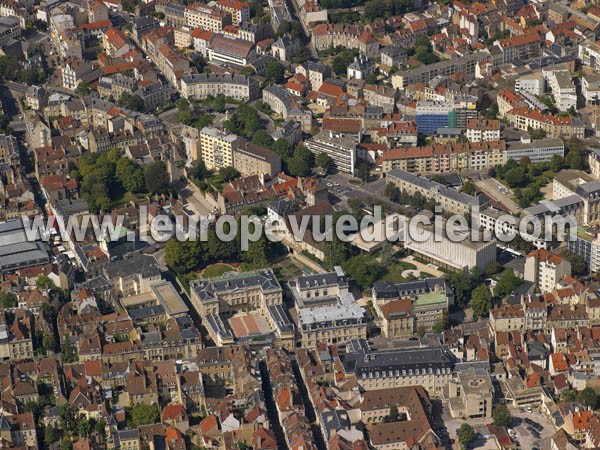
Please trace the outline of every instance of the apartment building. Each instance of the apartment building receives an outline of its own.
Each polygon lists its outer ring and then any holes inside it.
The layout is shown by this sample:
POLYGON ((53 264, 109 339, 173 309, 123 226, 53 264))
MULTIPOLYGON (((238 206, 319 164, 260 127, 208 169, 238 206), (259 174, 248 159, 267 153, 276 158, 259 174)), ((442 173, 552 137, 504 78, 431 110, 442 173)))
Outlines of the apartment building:
POLYGON ((565 258, 548 250, 535 250, 528 254, 525 262, 524 271, 524 279, 533 283, 539 288, 540 292, 544 293, 553 291, 558 283, 566 276, 571 276, 571 265, 565 258))
POLYGON ((321 86, 326 79, 331 76, 331 68, 327 65, 321 63, 309 61, 299 65, 296 68, 296 73, 302 74, 309 80, 312 90, 318 91, 321 86))
POLYGON ((463 73, 467 76, 475 76, 475 69, 479 62, 483 61, 490 58, 490 53, 486 50, 482 50, 462 57, 453 58, 433 64, 423 65, 413 70, 401 71, 396 72, 392 77, 392 86, 403 91, 409 84, 423 83, 427 84, 434 78, 439 76, 444 77, 448 77, 457 73, 463 73))
POLYGON ((193 42, 192 33, 192 29, 188 26, 184 26, 176 27, 173 31, 174 39, 174 46, 179 49, 184 49, 189 47, 193 42))
POLYGON ((343 24, 332 24, 322 23, 312 27, 312 40, 317 50, 322 50, 330 48, 331 46, 336 47, 340 46, 345 48, 358 49, 360 54, 371 59, 376 59, 379 55, 379 43, 371 33, 359 26, 343 24))
POLYGON ((288 286, 293 297, 298 318, 298 329, 302 336, 302 345, 307 348, 313 347, 320 342, 325 342, 329 344, 342 344, 354 339, 365 339, 368 320, 364 308, 358 304, 354 295, 350 292, 348 280, 341 267, 337 265, 332 272, 303 276, 289 282, 288 286))
POLYGON ((284 120, 295 120, 301 123, 304 132, 310 132, 312 128, 312 114, 310 110, 304 107, 300 98, 290 94, 286 89, 279 85, 274 85, 267 86, 262 90, 263 102, 269 105, 271 109, 282 116, 284 120))
POLYGON ((572 108, 577 108, 577 96, 576 89, 570 74, 568 68, 555 68, 557 69, 542 70, 542 73, 547 82, 550 89, 551 89, 555 105, 560 111, 566 111, 572 108))
POLYGON ((600 179, 600 149, 590 149, 590 151, 588 154, 588 163, 592 176, 597 179, 600 179))
POLYGON ((428 179, 400 169, 393 169, 385 174, 386 181, 395 185, 403 192, 414 195, 418 192, 425 198, 433 200, 438 204, 442 206, 444 212, 466 215, 470 214, 471 210, 474 206, 482 207, 486 204, 481 197, 474 197, 428 179))
POLYGON ((398 46, 394 45, 383 47, 380 52, 381 62, 384 65, 391 68, 392 67, 399 68, 405 66, 407 63, 408 59, 406 50, 398 46))
POLYGON ((586 41, 579 44, 578 49, 578 58, 582 63, 585 66, 592 68, 595 72, 600 70, 600 44, 593 41, 586 41))
POLYGON ((579 255, 585 262, 591 273, 597 273, 600 268, 600 239, 596 231, 591 229, 580 229, 575 239, 573 240, 567 240, 567 245, 569 252, 579 255))
POLYGON ((597 73, 585 74, 581 79, 581 86, 582 94, 586 101, 586 105, 591 106, 596 106, 600 105, 600 74, 597 73))
POLYGON ((191 74, 183 76, 180 81, 180 89, 183 96, 187 98, 198 99, 203 99, 209 96, 223 95, 238 100, 250 101, 258 98, 260 94, 259 83, 255 78, 248 76, 227 73, 221 74, 203 74, 191 74))
POLYGON ((185 58, 171 46, 165 44, 160 47, 154 60, 158 67, 170 83, 175 86, 178 86, 178 80, 191 71, 189 60, 185 58))
POLYGON ((497 97, 497 101, 499 112, 500 117, 506 117, 506 114, 510 111, 517 108, 526 108, 527 104, 522 96, 507 89, 503 89, 499 91, 497 97))
POLYGON ((190 5, 185 8, 184 17, 187 25, 193 28, 201 28, 216 33, 220 33, 226 25, 232 25, 232 18, 231 14, 224 10, 203 5, 190 5))
POLYGON ((418 101, 416 107, 415 114, 418 133, 426 135, 434 135, 439 128, 450 127, 456 127, 456 123, 452 121, 451 115, 454 111, 454 104, 449 102, 423 101, 418 101))
POLYGON ((506 113, 506 117, 510 124, 516 128, 525 131, 532 129, 537 130, 541 129, 545 131, 547 136, 557 138, 562 136, 567 137, 574 136, 580 139, 585 138, 585 125, 580 119, 571 117, 560 117, 549 114, 545 114, 538 110, 525 108, 516 108, 506 113))
POLYGON ((524 64, 534 58, 538 58, 541 56, 542 46, 544 40, 539 36, 537 32, 532 32, 521 35, 518 35, 496 41, 496 45, 502 50, 504 63, 514 63, 514 61, 519 61, 524 64))
POLYGON ((330 156, 334 163, 336 169, 341 172, 353 175, 357 160, 357 149, 358 141, 356 136, 340 133, 336 133, 332 131, 322 131, 305 142, 306 147, 316 156, 321 153, 325 153, 330 156))
POLYGON ((363 94, 364 98, 370 105, 382 107, 384 112, 388 114, 394 112, 396 101, 398 97, 398 92, 396 88, 385 86, 380 86, 368 84, 365 84, 363 88, 363 94))
POLYGON ((500 141, 500 120, 472 119, 467 121, 466 136, 470 142, 493 141, 500 141))
POLYGON ((523 92, 527 92, 535 96, 544 94, 546 82, 541 72, 535 72, 537 73, 527 74, 522 76, 515 80, 515 91, 518 93, 523 92))
POLYGON ((233 166, 233 151, 243 141, 237 135, 231 134, 226 131, 211 127, 205 127, 200 130, 200 146, 202 158, 208 169, 218 169, 226 167, 233 166))
POLYGON ((416 174, 439 173, 450 171, 458 171, 470 169, 475 170, 483 170, 504 164, 506 160, 506 146, 505 141, 481 141, 483 142, 461 143, 435 144, 429 146, 400 148, 384 151, 381 159, 382 163, 382 171, 386 173, 394 169, 399 169, 416 174))
POLYGON ((7 44, 13 40, 20 40, 21 35, 20 20, 17 16, 7 16, 5 17, 0 17, 0 48, 4 48, 7 44))
POLYGON ((271 177, 275 176, 281 172, 281 158, 277 153, 265 148, 243 140, 233 151, 233 167, 244 176, 259 174, 260 175, 265 174, 271 177))
POLYGON ((566 197, 577 196, 583 201, 583 206, 582 221, 584 225, 592 225, 600 222, 600 181, 591 177, 585 172, 573 170, 564 170, 556 174, 553 180, 553 199, 561 199, 566 197))
POLYGON ((236 0, 218 0, 216 6, 218 8, 230 14, 232 18, 232 22, 234 26, 238 26, 242 23, 250 20, 250 5, 248 2, 236 0))

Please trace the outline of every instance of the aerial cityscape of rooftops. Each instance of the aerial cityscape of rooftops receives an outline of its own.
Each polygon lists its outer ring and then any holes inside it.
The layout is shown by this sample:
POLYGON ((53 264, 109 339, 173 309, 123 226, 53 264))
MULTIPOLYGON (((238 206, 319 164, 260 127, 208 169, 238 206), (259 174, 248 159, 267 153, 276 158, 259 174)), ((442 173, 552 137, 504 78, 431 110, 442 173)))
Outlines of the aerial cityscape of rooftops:
POLYGON ((0 449, 25 450, 600 450, 600 2, 585 0, 0 0, 0 449))

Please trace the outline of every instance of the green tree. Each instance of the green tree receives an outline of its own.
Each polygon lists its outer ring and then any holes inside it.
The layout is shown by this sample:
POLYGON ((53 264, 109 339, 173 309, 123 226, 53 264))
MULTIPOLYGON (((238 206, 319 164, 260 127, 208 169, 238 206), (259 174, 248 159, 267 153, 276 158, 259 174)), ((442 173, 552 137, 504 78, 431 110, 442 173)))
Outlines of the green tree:
POLYGON ((124 107, 127 109, 134 111, 142 112, 144 109, 144 103, 142 99, 137 95, 134 94, 129 96, 129 97, 125 103, 124 107))
POLYGON ((48 351, 54 351, 55 347, 55 343, 54 336, 51 334, 44 334, 42 341, 42 345, 45 350, 48 351))
POLYGON ((527 169, 531 162, 530 158, 526 156, 524 156, 520 158, 519 162, 519 166, 524 169, 527 169))
POLYGON ((46 426, 44 430, 44 443, 46 447, 49 447, 60 439, 60 434, 58 430, 51 424, 47 426, 46 426))
POLYGON ((508 408, 504 405, 496 405, 493 409, 493 420, 495 426, 508 427, 510 419, 510 414, 508 408))
POLYGON ((508 268, 503 271, 501 278, 495 287, 496 295, 501 298, 511 294, 517 287, 521 284, 522 280, 514 274, 513 269, 508 268))
POLYGON ((165 261, 168 266, 178 274, 183 274, 189 272, 201 264, 201 256, 199 249, 198 241, 180 241, 176 239, 171 239, 167 241, 165 249, 165 261))
POLYGON ((426 328, 422 325, 417 328, 416 333, 419 338, 423 338, 424 337, 426 333, 426 328))
POLYGON ((157 423, 159 420, 159 413, 157 405, 137 404, 132 408, 132 419, 134 426, 147 425, 157 423))
POLYGON ((194 178, 198 180, 202 180, 206 178, 210 175, 210 173, 207 168, 206 165, 202 159, 198 159, 195 163, 191 173, 194 178))
POLYGON ((277 29, 277 37, 280 37, 286 34, 291 32, 292 27, 290 22, 286 20, 282 20, 277 29))
POLYGON ((219 175, 221 179, 225 182, 231 181, 232 180, 240 176, 240 173, 234 168, 230 166, 228 166, 220 169, 219 170, 219 175))
POLYGON ((78 356, 76 350, 73 345, 72 345, 68 336, 65 336, 61 349, 61 359, 63 364, 68 363, 76 362, 78 360, 78 356))
POLYGON ((565 157, 565 162, 570 169, 581 170, 583 167, 583 159, 581 155, 580 151, 574 150, 573 151, 569 151, 569 152, 565 157))
POLYGON ((261 233, 261 237, 255 242, 249 242, 247 251, 243 252, 242 256, 245 262, 253 269, 257 269, 267 267, 269 262, 268 254, 269 252, 269 243, 264 233, 261 233))
POLYGON ((474 430, 473 430, 472 426, 467 423, 463 423, 457 431, 457 437, 459 442, 464 449, 468 448, 474 440, 475 436, 474 430))
POLYGON ((474 195, 476 191, 476 188, 473 182, 469 180, 464 183, 462 187, 462 192, 469 195, 474 195))
POLYGON ((577 400, 585 406, 588 406, 594 409, 597 407, 598 401, 598 396, 595 390, 591 387, 587 387, 577 394, 577 400))
POLYGON ((272 60, 265 66, 265 73, 266 81, 275 83, 280 84, 284 79, 284 69, 282 65, 276 60, 272 60))
POLYGON ((473 318, 476 319, 487 316, 492 306, 492 295, 488 287, 484 285, 480 285, 473 291, 470 304, 471 308, 473 312, 473 318))
POLYGON ((357 177, 361 180, 365 182, 369 181, 370 173, 370 168, 369 164, 363 161, 358 164, 357 169, 357 177))
POLYGON ((315 162, 317 166, 321 168, 324 172, 328 174, 332 172, 334 168, 334 163, 332 159, 327 153, 323 152, 316 156, 315 162))
POLYGON ((251 141, 252 143, 269 149, 273 146, 274 142, 273 138, 269 135, 267 131, 262 129, 256 131, 251 141))
POLYGON ((550 168, 554 173, 559 172, 562 168, 564 164, 564 162, 563 158, 559 155, 553 155, 550 162, 550 168))
POLYGON ((365 253, 362 253, 347 260, 342 266, 345 272, 363 291, 369 289, 379 278, 383 276, 385 272, 382 266, 375 261, 372 256, 365 253))
POLYGON ((70 404, 66 403, 60 407, 59 412, 59 421, 60 427, 64 432, 69 433, 73 431, 76 423, 75 415, 73 410, 70 404))
POLYGON ((582 257, 577 254, 570 253, 565 256, 571 265, 571 270, 572 274, 579 276, 586 275, 588 272, 587 266, 585 261, 582 257))
POLYGON ((528 133, 531 139, 533 140, 538 139, 542 139, 546 137, 546 131, 543 129, 534 129, 530 127, 528 129, 528 133))
POLYGON ((89 95, 91 91, 89 83, 86 81, 83 81, 79 82, 75 90, 76 95, 80 97, 83 97, 89 95))
POLYGON ((4 308, 8 309, 11 308, 15 308, 18 304, 18 300, 16 296, 14 294, 10 293, 0 293, 0 302, 4 308))
POLYGON ((85 437, 89 436, 93 428, 92 423, 89 421, 80 419, 77 423, 77 434, 81 437, 85 437))
POLYGON ((478 286, 481 280, 481 275, 476 268, 472 272, 468 271, 454 272, 447 274, 447 278, 451 284, 455 295, 456 304, 460 307, 464 307, 469 304, 473 290, 478 286))
POLYGON ((289 160, 288 165, 288 169, 291 175, 299 177, 309 176, 312 164, 312 155, 310 151, 304 146, 298 146, 295 151, 293 157, 289 160))
POLYGON ((166 193, 169 188, 169 176, 166 165, 163 161, 154 161, 144 167, 144 173, 146 188, 152 193, 166 193))
POLYGON ((516 168, 510 169, 504 174, 504 179, 509 186, 512 187, 522 186, 526 181, 526 177, 523 169, 519 167, 520 168, 516 168))
POLYGON ((445 315, 443 318, 437 320, 434 324, 432 328, 433 333, 442 333, 448 326, 448 319, 445 315))
POLYGON ((189 101, 185 98, 181 98, 177 103, 177 107, 176 122, 182 124, 189 125, 193 122, 194 118, 189 101))
POLYGON ((279 138, 273 145, 271 149, 278 154, 283 161, 287 161, 292 155, 292 149, 290 143, 283 138, 279 138))
POLYGON ((65 437, 61 442, 61 450, 72 450, 73 448, 73 444, 72 440, 68 437, 65 437))
MULTIPOLYGON (((340 239, 335 231, 335 225, 342 214, 341 212, 335 212, 333 216, 333 227, 331 240, 330 238, 325 241, 324 252, 325 257, 324 260, 324 265, 328 270, 332 270, 334 266, 341 265, 346 262, 350 254, 350 249, 348 243, 340 239)), ((326 233, 329 230, 325 230, 326 233)))

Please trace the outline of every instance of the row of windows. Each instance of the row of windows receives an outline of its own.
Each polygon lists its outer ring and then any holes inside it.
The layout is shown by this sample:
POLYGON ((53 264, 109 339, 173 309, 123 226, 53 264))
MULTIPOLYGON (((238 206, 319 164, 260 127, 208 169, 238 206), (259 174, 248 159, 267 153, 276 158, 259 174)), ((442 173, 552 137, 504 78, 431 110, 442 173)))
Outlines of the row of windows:
MULTIPOLYGON (((394 377, 420 375, 433 375, 434 373, 433 367, 428 369, 415 369, 413 372, 413 369, 405 370, 387 371, 389 372, 383 371, 368 372, 363 372, 361 377, 362 379, 371 378, 390 377, 394 377)), ((451 369, 448 367, 444 368, 439 368, 435 369, 435 375, 451 374, 451 369)))

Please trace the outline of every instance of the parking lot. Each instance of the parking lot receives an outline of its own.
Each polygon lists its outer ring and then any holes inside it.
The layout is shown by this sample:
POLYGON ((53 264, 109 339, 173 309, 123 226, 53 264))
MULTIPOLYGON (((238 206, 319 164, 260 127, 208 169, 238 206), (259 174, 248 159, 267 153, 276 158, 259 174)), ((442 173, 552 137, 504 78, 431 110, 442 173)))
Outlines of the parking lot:
POLYGON ((512 196, 512 192, 496 180, 492 178, 487 178, 482 180, 474 180, 474 184, 487 195, 496 201, 501 203, 513 213, 517 213, 521 211, 521 209, 513 199, 512 196), (503 188, 501 191, 499 186, 503 188))
MULTIPOLYGON (((554 425, 549 422, 547 418, 534 408, 529 412, 527 408, 518 409, 510 409, 511 419, 509 430, 513 431, 511 437, 517 444, 519 449, 526 450, 531 450, 536 447, 541 450, 545 450, 550 448, 550 439, 556 431, 554 425), (539 431, 539 439, 527 428, 531 426, 525 422, 525 418, 531 420, 537 424, 539 431)), ((447 408, 443 407, 441 414, 441 418, 444 423, 436 422, 437 432, 449 448, 451 448, 448 444, 450 439, 456 440, 458 429, 466 420, 451 417, 447 408)), ((493 422, 493 418, 477 418, 468 420, 468 422, 473 428, 483 427, 493 422)), ((481 450, 488 449, 489 442, 484 439, 479 435, 476 441, 472 444, 471 448, 481 450)))
POLYGON ((554 425, 549 422, 547 418, 534 408, 531 413, 526 409, 516 409, 511 410, 512 420, 515 424, 514 431, 517 441, 522 449, 532 449, 535 447, 542 449, 550 448, 550 439, 556 431, 554 425), (526 423, 526 419, 533 421, 538 426, 539 438, 531 431, 537 429, 526 423))

